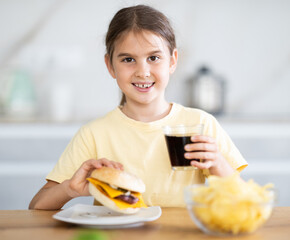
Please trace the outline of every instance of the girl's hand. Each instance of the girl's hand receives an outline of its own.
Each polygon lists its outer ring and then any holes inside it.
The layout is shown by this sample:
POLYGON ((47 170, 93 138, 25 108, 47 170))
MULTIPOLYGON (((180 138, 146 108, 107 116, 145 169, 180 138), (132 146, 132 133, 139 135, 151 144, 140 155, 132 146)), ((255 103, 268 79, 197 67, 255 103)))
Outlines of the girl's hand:
POLYGON ((86 179, 90 176, 92 171, 103 167, 110 167, 119 169, 123 170, 123 164, 119 163, 103 158, 98 160, 92 159, 85 161, 75 173, 69 181, 68 179, 68 184, 67 193, 69 196, 73 198, 81 196, 89 196, 90 194, 88 189, 89 183, 86 179))
POLYGON ((191 137, 192 143, 185 146, 186 153, 185 154, 185 158, 190 160, 191 159, 201 159, 200 162, 194 160, 190 162, 191 165, 196 167, 200 169, 209 169, 210 174, 220 176, 226 176, 232 174, 234 171, 227 161, 222 155, 219 150, 215 140, 211 137, 207 136, 199 135, 191 137))

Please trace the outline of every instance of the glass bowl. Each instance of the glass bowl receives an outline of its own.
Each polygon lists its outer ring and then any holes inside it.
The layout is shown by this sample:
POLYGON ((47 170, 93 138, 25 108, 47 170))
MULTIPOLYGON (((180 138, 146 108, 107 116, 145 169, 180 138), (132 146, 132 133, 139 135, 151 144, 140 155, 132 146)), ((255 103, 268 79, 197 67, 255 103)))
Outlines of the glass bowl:
POLYGON ((195 184, 185 188, 184 193, 184 197, 190 217, 200 230, 207 234, 217 236, 228 236, 252 233, 265 223, 271 215, 275 200, 276 193, 274 189, 267 189, 267 201, 261 202, 255 202, 243 200, 238 202, 230 197, 224 196, 216 201, 212 201, 209 203, 201 203, 200 198, 198 202, 197 192, 196 189, 202 186, 206 186, 203 184, 195 184))

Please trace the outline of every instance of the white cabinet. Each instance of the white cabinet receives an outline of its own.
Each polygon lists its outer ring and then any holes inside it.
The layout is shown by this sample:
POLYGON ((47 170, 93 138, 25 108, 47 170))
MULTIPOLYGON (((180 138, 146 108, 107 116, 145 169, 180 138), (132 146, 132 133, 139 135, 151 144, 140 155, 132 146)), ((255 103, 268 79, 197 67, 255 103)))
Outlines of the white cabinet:
POLYGON ((254 122, 231 123, 222 121, 221 123, 224 128, 229 134, 249 164, 249 165, 241 174, 245 180, 252 179, 262 185, 270 182, 274 184, 278 192, 278 205, 283 206, 290 206, 290 192, 288 192, 290 179, 290 123, 286 122, 264 123, 254 122))
MULTIPOLYGON (((27 209, 32 198, 41 187, 46 183, 45 178, 48 173, 54 166, 64 149, 70 140, 79 128, 81 124, 2 124, 0 126, 0 204, 0 209, 27 209)), ((75 199, 74 202, 79 201, 83 203, 91 203, 94 201, 90 198, 75 199)), ((72 201, 67 205, 73 205, 72 201)))

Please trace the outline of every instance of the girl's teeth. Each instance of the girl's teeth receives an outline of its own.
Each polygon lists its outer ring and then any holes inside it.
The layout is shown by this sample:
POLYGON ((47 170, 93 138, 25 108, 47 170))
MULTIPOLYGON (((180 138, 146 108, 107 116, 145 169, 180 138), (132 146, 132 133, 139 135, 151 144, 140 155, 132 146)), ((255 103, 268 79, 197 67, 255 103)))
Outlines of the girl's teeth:
POLYGON ((150 84, 133 84, 137 87, 142 88, 148 88, 152 86, 154 84, 152 83, 150 84))

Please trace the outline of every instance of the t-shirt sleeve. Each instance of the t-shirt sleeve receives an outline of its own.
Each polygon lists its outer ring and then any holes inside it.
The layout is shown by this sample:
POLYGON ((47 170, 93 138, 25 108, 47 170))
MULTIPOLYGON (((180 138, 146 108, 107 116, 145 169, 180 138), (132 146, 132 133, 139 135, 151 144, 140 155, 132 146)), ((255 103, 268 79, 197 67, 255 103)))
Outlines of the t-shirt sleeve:
POLYGON ((209 119, 208 123, 205 124, 205 135, 211 136, 215 138, 221 153, 224 157, 235 170, 242 171, 248 164, 229 136, 214 117, 210 115, 209 114, 209 119))
POLYGON ((93 158, 97 158, 96 148, 94 139, 93 135, 91 131, 87 126, 83 126, 76 134, 72 139, 65 149, 57 163, 51 172, 47 175, 46 179, 54 181, 60 183, 67 179, 70 179, 83 162, 93 158))

